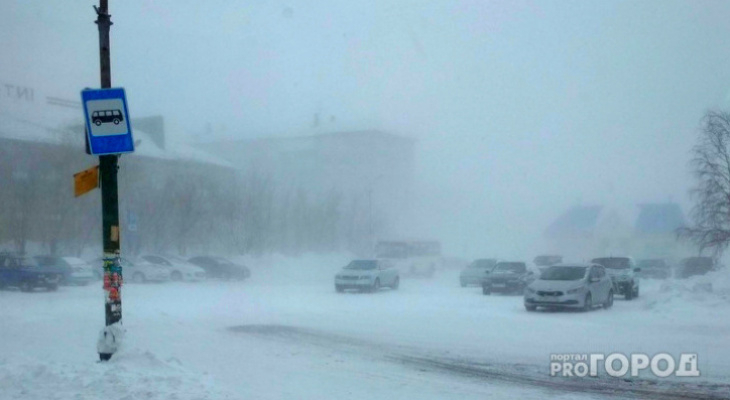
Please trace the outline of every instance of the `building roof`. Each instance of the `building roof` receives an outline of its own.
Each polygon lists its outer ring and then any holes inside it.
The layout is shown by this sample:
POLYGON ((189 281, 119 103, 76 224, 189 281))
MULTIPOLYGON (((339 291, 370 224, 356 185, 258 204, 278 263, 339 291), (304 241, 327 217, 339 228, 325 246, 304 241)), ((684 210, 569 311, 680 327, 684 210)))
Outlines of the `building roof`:
POLYGON ((683 213, 679 205, 675 203, 665 203, 663 204, 643 204, 639 205, 640 209, 639 215, 635 223, 635 230, 640 233, 656 234, 657 233, 673 233, 679 228, 685 226, 685 222, 683 213))
MULTIPOLYGON (((54 145, 77 145, 83 149, 83 135, 77 133, 75 129, 51 128, 36 122, 15 117, 4 113, 0 113, 0 140, 7 139, 35 143, 42 143, 54 145)), ((135 143, 135 152, 132 156, 138 156, 169 160, 191 161, 210 164, 228 168, 234 168, 231 164, 202 150, 186 144, 166 142, 164 148, 160 146, 159 140, 154 140, 153 135, 141 129, 133 128, 133 135, 135 143)))
POLYGON ((603 206, 574 206, 568 210, 552 223, 546 230, 545 235, 550 236, 584 234, 593 232, 598 222, 600 214, 602 210, 603 206))

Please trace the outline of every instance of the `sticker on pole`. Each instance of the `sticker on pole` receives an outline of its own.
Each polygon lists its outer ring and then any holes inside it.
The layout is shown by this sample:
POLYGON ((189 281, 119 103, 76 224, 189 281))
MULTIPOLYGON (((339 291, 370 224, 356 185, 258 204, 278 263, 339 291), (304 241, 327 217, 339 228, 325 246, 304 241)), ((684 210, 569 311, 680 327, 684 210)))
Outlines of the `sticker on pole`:
POLYGON ((86 89, 81 92, 82 102, 84 110, 86 128, 90 154, 95 155, 130 153, 134 151, 134 146, 125 93, 124 88, 111 88, 109 89, 86 89))

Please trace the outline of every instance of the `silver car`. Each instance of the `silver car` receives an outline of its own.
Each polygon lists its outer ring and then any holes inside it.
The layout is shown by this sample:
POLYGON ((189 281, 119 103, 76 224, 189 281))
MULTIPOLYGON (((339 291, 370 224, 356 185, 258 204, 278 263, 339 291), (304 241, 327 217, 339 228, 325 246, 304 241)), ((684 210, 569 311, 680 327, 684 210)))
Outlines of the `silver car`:
POLYGON ((389 287, 394 290, 398 289, 400 280, 398 269, 393 267, 389 261, 385 260, 353 260, 339 272, 335 275, 335 288, 337 292, 342 292, 347 289, 356 289, 361 291, 376 292, 382 287, 389 287))
POLYGON ((486 277, 487 274, 493 270, 498 261, 497 259, 477 259, 461 271, 460 276, 460 283, 461 287, 465 287, 469 285, 477 285, 481 286, 483 281, 486 277))
POLYGON ((173 281, 199 281, 205 279, 206 275, 205 270, 188 262, 181 258, 168 255, 164 256, 160 255, 143 255, 141 259, 158 266, 168 269, 170 272, 170 279, 173 281))
POLYGON ((560 264, 549 267, 542 272, 540 277, 527 286, 524 293, 524 305, 527 311, 535 311, 537 307, 554 308, 575 308, 587 311, 599 305, 609 309, 613 304, 614 294, 612 281, 603 266, 596 264, 572 265, 560 264))

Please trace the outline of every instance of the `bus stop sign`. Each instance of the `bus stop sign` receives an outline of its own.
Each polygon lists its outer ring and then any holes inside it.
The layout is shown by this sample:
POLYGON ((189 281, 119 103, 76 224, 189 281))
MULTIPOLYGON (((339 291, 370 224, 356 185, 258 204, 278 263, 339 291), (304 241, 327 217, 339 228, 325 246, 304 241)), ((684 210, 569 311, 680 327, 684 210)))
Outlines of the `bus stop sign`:
POLYGON ((84 111, 89 153, 93 155, 102 155, 128 153, 134 152, 134 146, 125 93, 124 88, 111 88, 109 89, 86 89, 81 92, 82 102, 84 111))

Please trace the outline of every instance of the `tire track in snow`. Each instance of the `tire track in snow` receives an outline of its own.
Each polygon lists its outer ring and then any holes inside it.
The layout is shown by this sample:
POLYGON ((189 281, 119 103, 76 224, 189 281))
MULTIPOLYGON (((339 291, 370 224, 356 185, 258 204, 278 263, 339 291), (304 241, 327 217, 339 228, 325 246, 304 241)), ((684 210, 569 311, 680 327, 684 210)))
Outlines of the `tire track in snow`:
POLYGON ((256 336, 273 340, 283 340, 289 343, 307 344, 343 352, 353 352, 363 356, 373 357, 423 371, 449 374, 479 380, 508 383, 574 394, 598 395, 608 397, 673 400, 693 400, 698 399, 715 400, 730 399, 730 385, 701 382, 676 381, 649 379, 629 379, 605 377, 577 378, 549 377, 545 369, 535 365, 496 363, 489 363, 461 358, 439 356, 422 349, 381 343, 310 329, 292 326, 271 324, 272 325, 242 325, 228 328, 231 332, 256 336))

